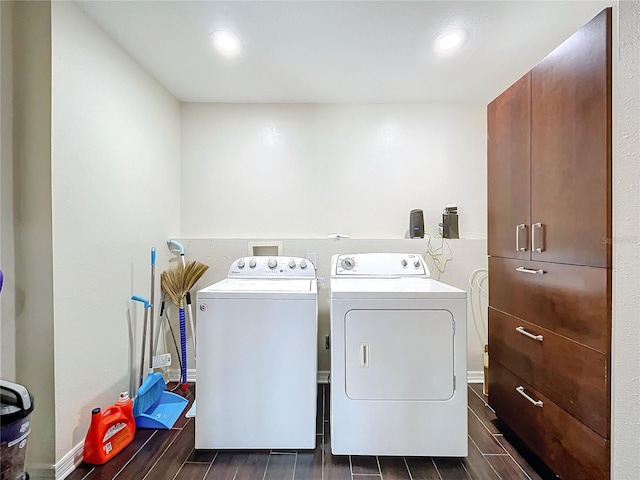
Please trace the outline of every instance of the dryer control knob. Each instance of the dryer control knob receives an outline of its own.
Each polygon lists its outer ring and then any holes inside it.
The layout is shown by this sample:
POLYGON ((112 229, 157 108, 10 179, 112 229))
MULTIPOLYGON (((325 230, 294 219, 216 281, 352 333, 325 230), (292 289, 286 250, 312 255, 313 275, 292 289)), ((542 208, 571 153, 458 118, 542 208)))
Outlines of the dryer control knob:
POLYGON ((271 269, 273 270, 274 269, 277 267, 277 262, 275 259, 271 258, 270 258, 267 263, 267 266, 271 269))
POLYGON ((250 268, 252 269, 256 267, 256 261, 254 260, 250 260, 249 265, 250 268))
POLYGON ((289 268, 294 269, 296 267, 296 263, 295 260, 290 260, 288 264, 289 268))
POLYGON ((419 260, 415 260, 414 262, 414 266, 417 268, 419 268, 421 265, 419 260))
POLYGON ((239 269, 243 269, 245 267, 245 263, 244 260, 239 260, 237 264, 237 265, 239 269))
POLYGON ((307 268, 307 262, 305 260, 301 260, 300 264, 300 268, 303 269, 303 270, 307 268))
POLYGON ((403 267, 405 267, 409 264, 408 263, 406 259, 402 259, 401 263, 403 267))

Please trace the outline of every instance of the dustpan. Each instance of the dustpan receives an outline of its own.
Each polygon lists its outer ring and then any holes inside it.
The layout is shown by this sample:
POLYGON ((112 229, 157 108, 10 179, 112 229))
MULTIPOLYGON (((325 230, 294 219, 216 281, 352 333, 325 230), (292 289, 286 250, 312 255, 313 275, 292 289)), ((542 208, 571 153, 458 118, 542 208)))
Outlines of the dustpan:
POLYGON ((134 404, 133 411, 137 428, 171 429, 188 404, 188 400, 178 395, 166 390, 166 385, 161 373, 157 372, 155 373, 150 373, 139 389, 134 404))

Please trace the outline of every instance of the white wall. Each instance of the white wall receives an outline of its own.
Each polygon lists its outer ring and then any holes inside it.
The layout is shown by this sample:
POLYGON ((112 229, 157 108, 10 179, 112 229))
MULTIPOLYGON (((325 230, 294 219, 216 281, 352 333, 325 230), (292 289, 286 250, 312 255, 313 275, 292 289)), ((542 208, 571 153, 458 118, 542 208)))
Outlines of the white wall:
MULTIPOLYGON (((108 405, 116 401, 119 392, 130 389, 129 338, 125 306, 132 294, 150 297, 150 247, 158 248, 158 269, 162 271, 169 255, 165 241, 179 230, 180 148, 180 104, 70 2, 52 2, 52 133, 51 150, 55 303, 56 460, 85 439, 92 407, 108 405)), ((142 308, 136 303, 134 319, 139 327, 142 320, 142 308)), ((140 364, 136 354, 134 365, 140 364)))
POLYGON ((13 128, 12 123, 13 108, 12 63, 12 13, 11 2, 0 2, 0 69, 0 267, 4 274, 4 283, 0 299, 0 378, 15 381, 16 370, 15 365, 15 258, 13 217, 13 128))
POLYGON ((617 18, 619 54, 614 58, 614 137, 613 190, 613 334, 612 369, 612 479, 619 480, 637 478, 640 471, 640 386, 639 380, 640 360, 640 97, 640 65, 638 61, 640 49, 640 3, 633 1, 620 1, 617 18))
POLYGON ((51 136, 51 8, 48 2, 12 2, 12 24, 13 100, 12 119, 13 143, 12 148, 14 179, 13 190, 14 196, 15 274, 14 285, 15 297, 16 381, 25 386, 33 394, 37 406, 32 414, 28 461, 34 465, 49 465, 54 459, 55 422, 54 417, 54 358, 53 279, 50 152, 51 136))
POLYGON ((435 231, 446 203, 457 203, 460 211, 460 229, 464 232, 486 233, 486 111, 484 105, 430 105, 182 104, 182 181, 181 236, 186 237, 250 238, 255 237, 315 238, 338 232, 357 238, 404 238, 408 228, 410 209, 424 209, 426 230, 435 231))
MULTIPOLYGON (((310 252, 318 253, 319 275, 328 275, 331 254, 361 251, 392 251, 425 253, 426 240, 402 240, 408 235, 409 211, 418 207, 424 211, 425 230, 435 236, 444 206, 450 202, 458 204, 463 239, 452 242, 455 253, 442 280, 468 290, 468 276, 475 268, 486 268, 486 108, 482 105, 429 105, 203 104, 182 104, 182 170, 181 235, 193 248, 192 257, 214 266, 200 285, 223 279, 232 260, 247 255, 247 239, 285 239, 285 255, 302 256, 310 252), (325 239, 331 233, 349 234, 353 240, 337 243, 325 239)), ((321 288, 319 295, 319 369, 329 369, 329 359, 323 340, 329 329, 327 291, 321 288)), ((482 371, 482 344, 474 326, 469 324, 469 370, 482 371)), ((486 321, 486 301, 478 309, 478 322, 481 309, 486 321)))

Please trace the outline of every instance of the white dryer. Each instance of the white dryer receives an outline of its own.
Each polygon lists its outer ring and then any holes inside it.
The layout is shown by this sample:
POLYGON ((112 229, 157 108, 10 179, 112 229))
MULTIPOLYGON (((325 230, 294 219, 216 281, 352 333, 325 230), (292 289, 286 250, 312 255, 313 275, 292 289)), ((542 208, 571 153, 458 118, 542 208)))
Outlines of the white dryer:
POLYGON ((314 449, 316 444, 317 353, 317 283, 313 264, 301 258, 279 257, 246 257, 234 261, 229 270, 228 278, 197 292, 197 411, 195 419, 195 449, 314 449))
POLYGON ((331 356, 330 420, 332 454, 342 455, 467 456, 467 395, 466 292, 430 278, 428 268, 420 255, 387 253, 333 255, 330 280, 331 356))

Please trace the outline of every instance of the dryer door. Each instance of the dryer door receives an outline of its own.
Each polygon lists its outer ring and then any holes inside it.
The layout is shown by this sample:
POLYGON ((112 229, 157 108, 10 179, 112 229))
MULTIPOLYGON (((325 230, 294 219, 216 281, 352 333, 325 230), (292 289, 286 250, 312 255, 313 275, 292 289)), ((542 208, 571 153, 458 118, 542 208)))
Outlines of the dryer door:
POLYGON ((346 358, 345 390, 348 397, 355 400, 447 400, 454 395, 454 318, 448 310, 350 310, 345 317, 346 358))

